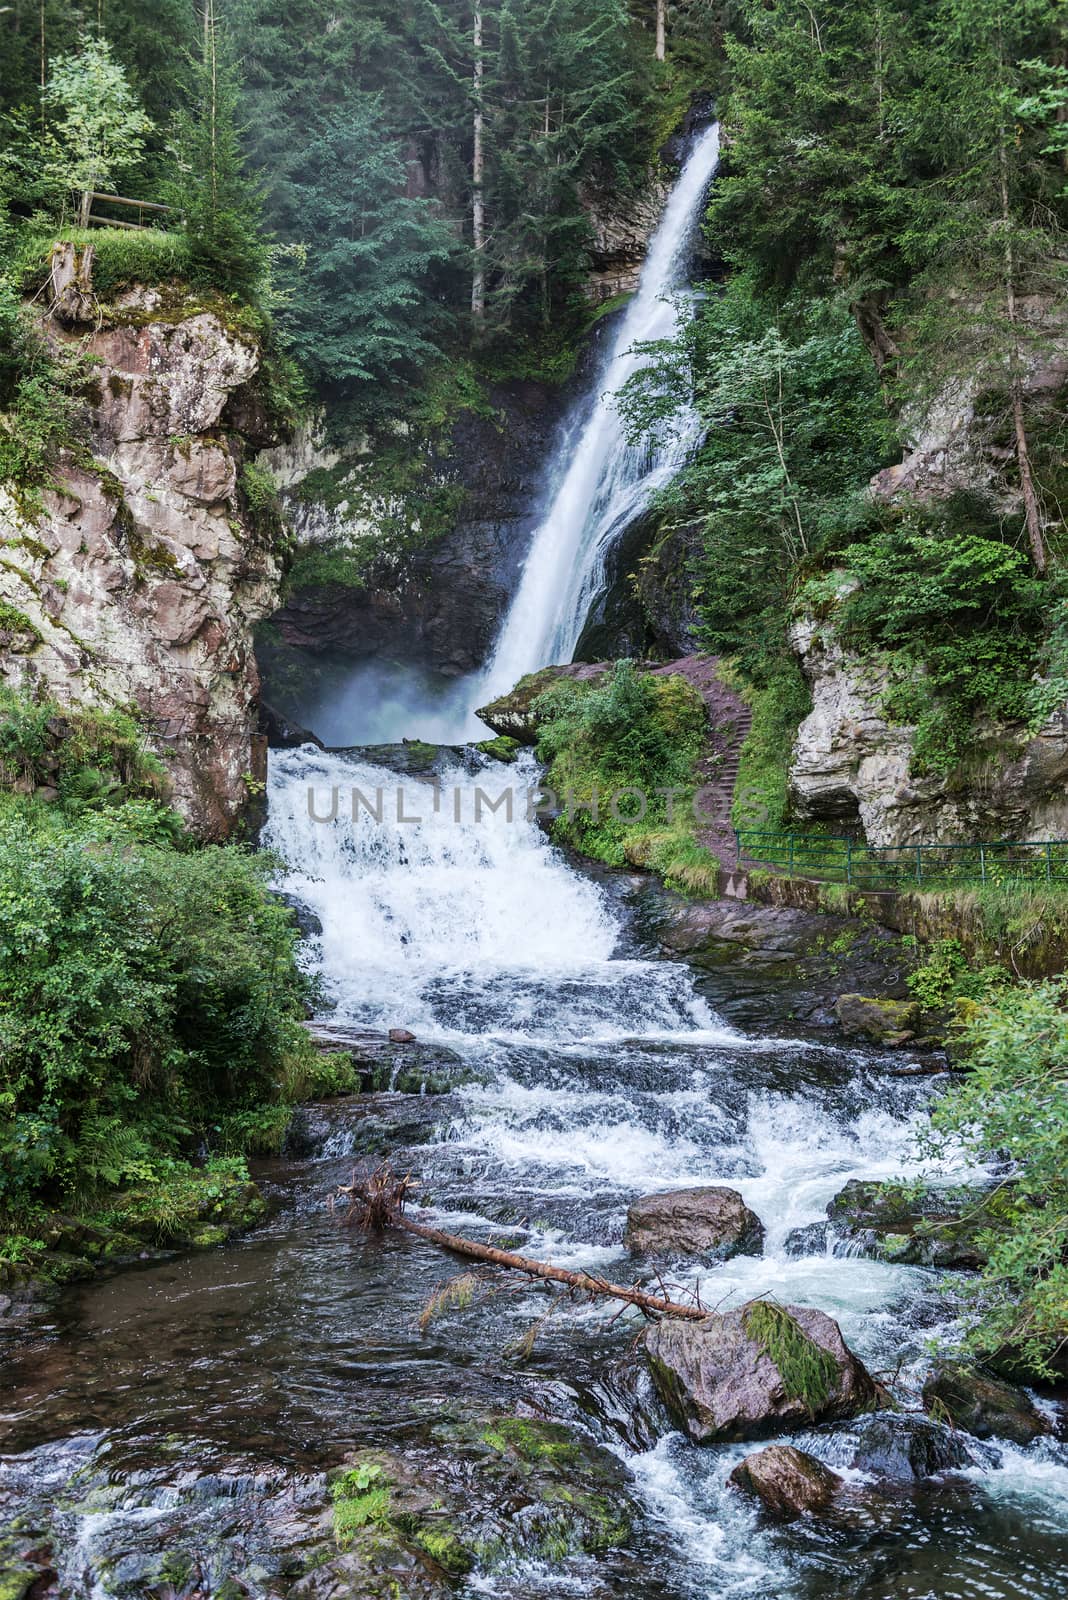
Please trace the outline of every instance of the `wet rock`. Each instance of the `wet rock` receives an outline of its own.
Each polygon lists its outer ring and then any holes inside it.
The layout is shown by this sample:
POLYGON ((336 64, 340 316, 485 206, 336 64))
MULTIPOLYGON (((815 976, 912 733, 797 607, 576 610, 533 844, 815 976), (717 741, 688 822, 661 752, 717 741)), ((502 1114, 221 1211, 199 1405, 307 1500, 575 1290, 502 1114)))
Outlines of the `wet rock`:
POLYGON ((653 1377, 663 1400, 692 1440, 699 1443, 764 1437, 805 1421, 844 1419, 880 1404, 880 1391, 858 1359, 846 1347, 836 1322, 813 1308, 785 1306, 759 1300, 697 1322, 665 1319, 646 1332, 645 1347, 653 1377))
POLYGON ((1053 1432, 1052 1426, 1022 1389, 989 1375, 956 1363, 947 1362, 936 1368, 927 1379, 922 1390, 925 1408, 937 1419, 948 1422, 980 1439, 1001 1438, 1025 1446, 1038 1437, 1053 1432))
POLYGON ((836 1014, 843 1031, 849 1036, 862 1037, 877 1043, 893 1045, 906 1043, 913 1039, 920 1022, 920 1008, 916 1002, 864 996, 857 994, 844 994, 839 996, 836 1005, 836 1014))
POLYGON ((884 1413, 864 1419, 860 1426, 850 1465, 855 1469, 878 1478, 903 1484, 972 1465, 973 1459, 961 1438, 946 1427, 927 1418, 884 1413))
POLYGON ((311 744, 321 749, 325 748, 323 742, 315 733, 299 724, 261 698, 259 705, 259 729, 267 737, 270 748, 293 748, 311 744))
POLYGON ((417 1146, 432 1142, 440 1131, 463 1112, 463 1104, 448 1094, 426 1095, 388 1092, 372 1093, 298 1107, 286 1133, 283 1154, 292 1159, 338 1158, 351 1155, 388 1153, 400 1147, 417 1146))
POLYGON ((699 1256, 726 1259, 738 1254, 761 1254, 763 1246, 765 1227, 736 1191, 726 1187, 710 1186, 648 1195, 635 1202, 628 1208, 625 1242, 631 1253, 677 1256, 699 1256))
POLYGON ((792 1229, 786 1236, 783 1243, 784 1253, 791 1258, 798 1258, 815 1255, 826 1255, 830 1234, 830 1226, 826 1221, 792 1229))
POLYGON ((774 1445, 749 1455, 733 1469, 729 1476, 729 1482, 760 1500, 766 1511, 778 1520, 786 1521, 824 1509, 844 1481, 814 1457, 791 1446, 774 1445))
POLYGON ((275 891, 275 897, 289 910, 291 919, 302 938, 317 938, 323 935, 323 923, 315 912, 296 896, 286 892, 275 891))
POLYGON ((911 1186, 853 1180, 828 1204, 827 1215, 833 1225, 858 1251, 881 1260, 949 1269, 975 1270, 985 1265, 989 1255, 981 1236, 999 1226, 999 1190, 985 1191, 971 1188, 938 1189, 934 1187, 918 1190, 911 1186))
POLYGON ((466 1083, 479 1080, 479 1074, 456 1052, 442 1045, 421 1043, 405 1029, 392 1029, 387 1033, 352 1028, 316 1021, 308 1026, 317 1047, 323 1054, 345 1053, 350 1056, 364 1093, 387 1092, 403 1094, 445 1094, 466 1083))

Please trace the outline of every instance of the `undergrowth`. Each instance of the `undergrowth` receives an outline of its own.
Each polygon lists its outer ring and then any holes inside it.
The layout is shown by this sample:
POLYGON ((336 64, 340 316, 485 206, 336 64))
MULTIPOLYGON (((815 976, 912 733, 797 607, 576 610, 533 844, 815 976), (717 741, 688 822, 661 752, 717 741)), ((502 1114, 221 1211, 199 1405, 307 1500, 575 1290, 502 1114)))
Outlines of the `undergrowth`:
POLYGON ((539 728, 538 755, 547 765, 547 783, 564 808, 552 827, 556 839, 609 864, 649 867, 661 873, 669 883, 692 892, 713 892, 719 861, 697 841, 693 800, 699 781, 698 763, 706 747, 707 721, 702 696, 680 675, 644 675, 631 661, 619 661, 604 679, 579 683, 566 678, 550 686, 533 702, 539 728))

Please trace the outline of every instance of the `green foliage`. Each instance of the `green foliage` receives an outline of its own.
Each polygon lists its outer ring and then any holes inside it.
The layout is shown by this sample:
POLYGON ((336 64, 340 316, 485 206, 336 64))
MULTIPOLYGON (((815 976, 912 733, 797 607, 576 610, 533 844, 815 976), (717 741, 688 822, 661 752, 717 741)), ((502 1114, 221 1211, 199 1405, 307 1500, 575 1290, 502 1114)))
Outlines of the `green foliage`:
POLYGON ((925 953, 925 960, 906 978, 907 986, 914 997, 925 1010, 941 1009, 959 1000, 977 1001, 988 997, 1009 981, 1005 968, 994 965, 978 966, 958 939, 939 939, 925 953))
POLYGON ((0 483, 10 483, 31 509, 36 503, 36 492, 51 481, 54 468, 62 450, 84 453, 88 431, 88 410, 85 397, 93 369, 91 361, 78 349, 51 350, 23 312, 17 312, 2 331, 9 335, 2 375, 8 383, 8 410, 0 418, 0 483))
POLYGON ((785 1308, 767 1300, 755 1300, 743 1308, 743 1324, 747 1334, 778 1368, 787 1396, 802 1401, 813 1420, 826 1404, 834 1389, 838 1374, 833 1356, 809 1338, 785 1308))
POLYGON ((88 707, 65 708, 48 698, 34 701, 0 684, 0 789, 24 779, 35 785, 53 783, 59 788, 61 800, 79 810, 85 809, 88 773, 96 780, 107 774, 105 794, 114 804, 136 799, 150 801, 162 798, 166 788, 162 764, 147 747, 143 731, 129 713, 88 707))
POLYGON ((265 272, 266 256, 259 225, 259 196, 246 175, 238 125, 240 91, 227 37, 217 26, 214 0, 205 0, 201 55, 192 75, 191 110, 179 113, 172 134, 177 173, 172 189, 175 206, 183 213, 190 268, 194 280, 240 295, 253 296, 265 272))
POLYGON ((58 728, 54 708, 17 702, 5 691, 0 751, 6 781, 45 769, 61 794, 53 807, 7 797, 0 807, 0 1143, 4 1155, 0 1210, 15 1212, 40 1198, 83 1200, 101 1188, 155 1177, 160 1159, 179 1157, 228 1115, 282 1100, 312 1054, 301 1021, 308 986, 296 967, 293 930, 286 909, 266 892, 272 863, 232 846, 190 850, 176 818, 157 801, 161 775, 132 722, 118 713, 77 712, 58 728))
POLYGON ((152 126, 106 38, 87 34, 82 36, 79 51, 54 57, 42 99, 53 119, 49 135, 51 147, 49 165, 62 186, 79 196, 79 219, 83 227, 87 224, 92 191, 114 185, 119 177, 138 165, 144 153, 144 141, 152 126))
POLYGON ((741 750, 731 814, 732 824, 739 829, 780 830, 788 816, 788 780, 790 753, 797 728, 810 708, 810 698, 799 668, 793 658, 779 656, 766 665, 762 687, 752 688, 726 663, 720 665, 720 675, 748 699, 752 712, 752 724, 741 750))
POLYGON ((602 682, 578 683, 564 678, 539 695, 533 706, 539 722, 538 755, 548 766, 548 784, 569 808, 553 825, 556 837, 615 866, 623 864, 638 841, 663 828, 691 801, 696 781, 695 767, 706 740, 706 714, 700 695, 680 676, 653 677, 639 672, 631 661, 619 661, 602 682), (618 817, 612 814, 611 801, 619 795, 618 817), (674 802, 658 791, 675 790, 674 802), (596 792, 598 816, 590 811, 596 792), (646 801, 645 814, 639 815, 642 796, 646 801))
POLYGON ((990 1259, 969 1291, 971 1315, 964 1341, 966 1349, 980 1357, 996 1356, 1032 1375, 1051 1376, 1051 1363, 1068 1338, 1068 1019, 1064 979, 1049 983, 1019 985, 1001 992, 992 1002, 977 1007, 963 1031, 970 1071, 953 1085, 934 1109, 929 1147, 936 1154, 958 1146, 978 1161, 996 1154, 1010 1165, 1011 1177, 997 1193, 998 1226, 979 1238, 990 1259))
POLYGON ((860 585, 842 604, 836 627, 848 643, 890 652, 893 683, 885 704, 894 720, 918 724, 913 763, 916 772, 953 770, 970 751, 974 718, 982 712, 1002 720, 1024 719, 1030 704, 1028 681, 1034 669, 1045 598, 1042 584, 1031 575, 1026 557, 998 536, 998 523, 974 496, 957 495, 941 510, 910 512, 880 528, 868 543, 848 546, 843 557, 848 573, 860 585))
POLYGON ((693 569, 693 594, 701 619, 703 641, 718 653, 734 658, 745 679, 762 685, 785 652, 788 609, 798 564, 839 540, 869 514, 864 494, 869 477, 889 458, 891 434, 871 362, 846 308, 794 300, 781 305, 756 291, 751 277, 740 273, 723 289, 712 289, 677 341, 651 348, 652 364, 628 383, 621 405, 633 435, 668 427, 680 404, 694 403, 708 423, 708 433, 690 465, 660 498, 662 523, 700 528, 700 550, 693 569))

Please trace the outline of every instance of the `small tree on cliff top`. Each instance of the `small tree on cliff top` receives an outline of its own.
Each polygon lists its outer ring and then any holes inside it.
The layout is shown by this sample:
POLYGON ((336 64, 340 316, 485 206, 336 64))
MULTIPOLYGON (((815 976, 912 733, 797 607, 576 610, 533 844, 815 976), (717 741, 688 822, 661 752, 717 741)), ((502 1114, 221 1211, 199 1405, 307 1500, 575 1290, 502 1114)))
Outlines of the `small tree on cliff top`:
POLYGON ((86 35, 78 52, 56 57, 43 97, 46 105, 58 115, 51 128, 52 152, 48 167, 78 198, 78 221, 83 228, 88 222, 93 192, 101 186, 114 184, 120 174, 138 166, 144 153, 144 139, 152 126, 106 40, 86 35))

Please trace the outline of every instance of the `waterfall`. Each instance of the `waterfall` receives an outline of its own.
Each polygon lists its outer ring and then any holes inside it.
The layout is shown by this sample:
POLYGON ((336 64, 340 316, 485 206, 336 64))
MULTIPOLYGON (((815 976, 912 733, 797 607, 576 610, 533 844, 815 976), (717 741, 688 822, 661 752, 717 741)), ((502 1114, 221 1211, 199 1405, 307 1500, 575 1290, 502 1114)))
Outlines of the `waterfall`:
POLYGON ((603 586, 605 558, 621 534, 648 507, 654 494, 675 476, 700 438, 701 420, 689 406, 679 411, 668 437, 656 443, 628 444, 617 407, 620 390, 647 361, 636 346, 672 338, 678 332, 688 259, 706 190, 718 162, 719 130, 715 124, 698 137, 676 183, 649 248, 638 287, 598 375, 596 400, 584 421, 567 429, 558 451, 555 488, 546 515, 533 539, 516 593, 479 686, 477 705, 510 688, 520 676, 541 666, 571 660, 591 606, 603 586))

